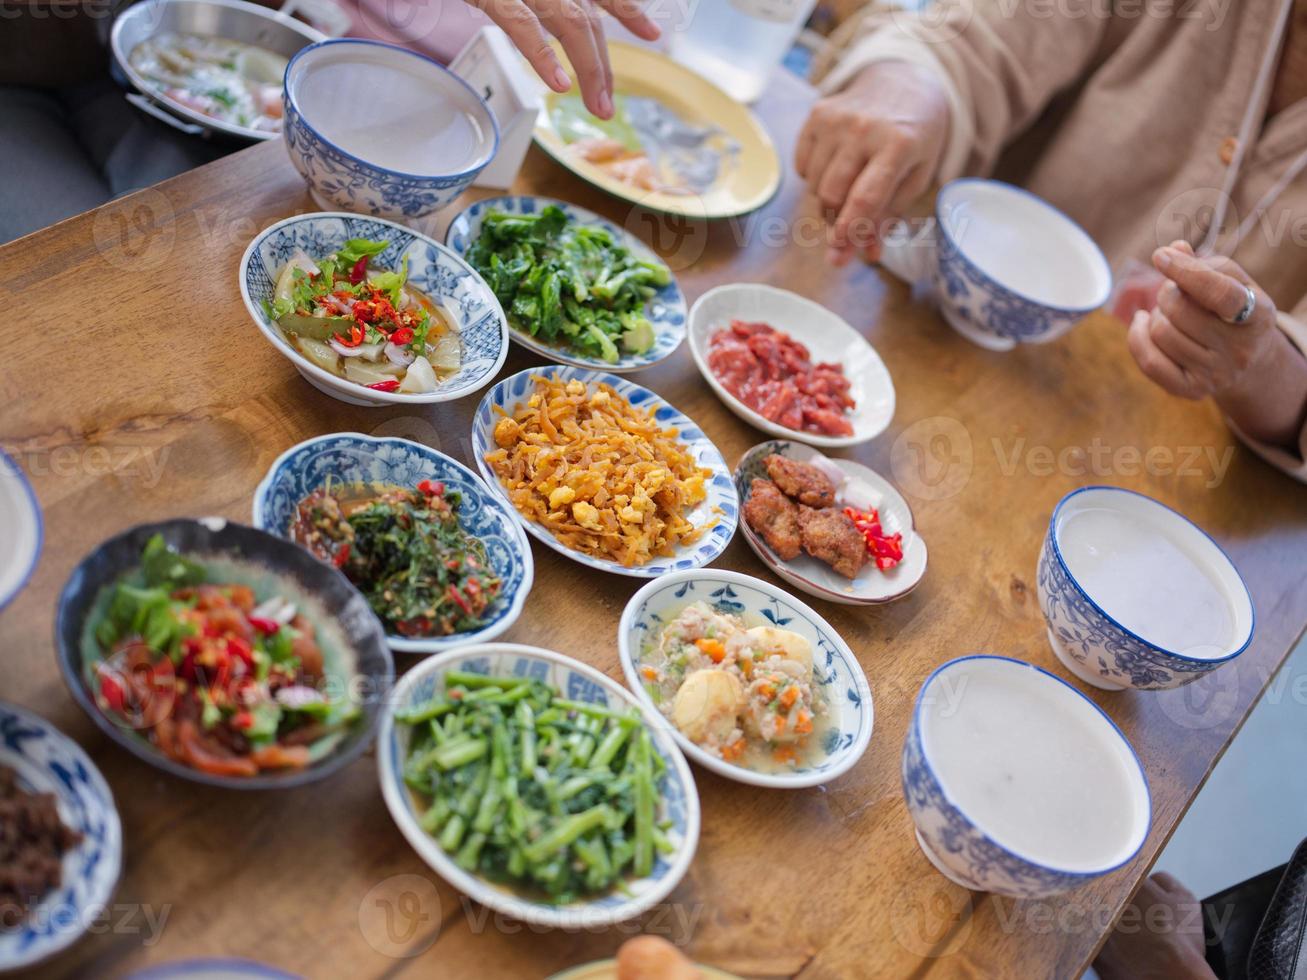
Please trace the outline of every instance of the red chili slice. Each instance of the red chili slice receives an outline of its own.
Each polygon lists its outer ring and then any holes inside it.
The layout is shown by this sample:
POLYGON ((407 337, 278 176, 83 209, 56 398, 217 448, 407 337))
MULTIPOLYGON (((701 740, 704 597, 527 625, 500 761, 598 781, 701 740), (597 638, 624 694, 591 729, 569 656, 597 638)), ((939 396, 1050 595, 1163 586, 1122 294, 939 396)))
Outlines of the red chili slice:
POLYGON ((392 379, 366 385, 367 388, 388 393, 397 391, 400 387, 400 381, 392 379))
POLYGON ((362 256, 356 262, 352 268, 349 278, 351 284, 357 284, 361 282, 366 278, 367 270, 368 256, 362 256))

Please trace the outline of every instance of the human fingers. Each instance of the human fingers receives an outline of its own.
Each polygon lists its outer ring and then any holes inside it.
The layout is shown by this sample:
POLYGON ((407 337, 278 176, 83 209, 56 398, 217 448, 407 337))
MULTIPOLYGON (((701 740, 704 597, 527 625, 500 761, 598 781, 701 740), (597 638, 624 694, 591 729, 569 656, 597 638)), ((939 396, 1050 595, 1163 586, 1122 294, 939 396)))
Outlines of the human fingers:
POLYGON ((570 78, 558 60, 535 13, 520 0, 469 0, 473 6, 487 14, 509 37, 513 44, 526 58, 538 75, 549 87, 558 92, 566 92, 571 86, 570 78))
POLYGON ((896 148, 887 148, 872 157, 854 182, 832 229, 830 259, 836 265, 843 265, 851 255, 855 244, 865 245, 878 236, 876 232, 900 186, 906 179, 911 168, 904 154, 896 148), (853 239, 864 239, 860 243, 853 239))
POLYGON ((661 34, 660 29, 643 11, 644 4, 638 0, 595 0, 599 5, 629 30, 645 40, 657 40, 661 34))
POLYGON ((1173 395, 1191 399, 1202 397, 1185 370, 1159 348, 1151 336, 1151 321, 1162 314, 1155 311, 1152 315, 1139 311, 1130 324, 1127 336, 1128 349, 1145 376, 1173 395))

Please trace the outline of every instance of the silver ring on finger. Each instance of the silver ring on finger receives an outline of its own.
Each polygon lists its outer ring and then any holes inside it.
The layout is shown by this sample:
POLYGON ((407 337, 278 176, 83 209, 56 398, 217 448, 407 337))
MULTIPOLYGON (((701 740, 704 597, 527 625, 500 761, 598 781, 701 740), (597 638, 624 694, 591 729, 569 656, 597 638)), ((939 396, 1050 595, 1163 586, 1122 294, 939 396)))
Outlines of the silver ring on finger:
POLYGON ((1245 297, 1245 301, 1239 312, 1232 318, 1228 322, 1235 325, 1241 325, 1246 323, 1251 317, 1256 308, 1257 298, 1254 290, 1251 287, 1244 285, 1245 297))

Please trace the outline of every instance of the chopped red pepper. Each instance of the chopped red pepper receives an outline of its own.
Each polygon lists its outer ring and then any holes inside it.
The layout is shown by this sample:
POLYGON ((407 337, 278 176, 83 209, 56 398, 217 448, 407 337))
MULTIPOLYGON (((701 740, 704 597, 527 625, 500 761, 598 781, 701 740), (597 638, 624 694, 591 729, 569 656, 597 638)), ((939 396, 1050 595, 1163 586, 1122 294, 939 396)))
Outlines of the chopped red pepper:
POLYGON ((232 725, 239 729, 245 730, 252 727, 254 720, 250 711, 243 709, 235 713, 232 719, 232 725))
POLYGON ((455 586, 451 585, 448 588, 448 593, 452 601, 467 615, 471 615, 471 609, 467 602, 459 591, 455 586))
POLYGON ((252 649, 249 643, 242 638, 231 636, 226 641, 228 655, 242 661, 249 670, 254 670, 254 663, 252 649))
POLYGON ((366 385, 367 388, 383 392, 396 392, 400 387, 400 381, 393 379, 383 381, 366 385))
POLYGON ((362 342, 365 336, 364 328, 357 324, 353 324, 350 329, 350 334, 347 339, 338 333, 334 335, 333 339, 338 343, 343 346, 351 348, 359 346, 362 342))
POLYGON ((120 681, 107 671, 101 669, 100 676, 100 692, 101 696, 111 709, 119 713, 124 713, 124 701, 125 693, 120 681))
POLYGON ((414 337, 414 331, 408 327, 399 327, 392 332, 389 338, 390 342, 398 346, 402 346, 411 343, 414 337))
POLYGON ((424 479, 417 484, 417 489, 425 495, 430 497, 443 496, 445 489, 445 484, 441 481, 432 481, 428 479, 424 479))
POLYGON ((261 633, 266 636, 270 636, 277 633, 281 627, 279 623, 274 619, 253 615, 247 617, 252 626, 261 633))
POLYGON ((357 284, 361 282, 366 278, 367 272, 368 256, 365 255, 359 258, 352 268, 349 278, 351 284, 357 284))
POLYGON ((335 567, 339 568, 343 567, 350 557, 351 548, 349 543, 345 543, 337 552, 333 559, 333 563, 335 567))
POLYGON ((861 512, 851 507, 845 507, 843 513, 850 518, 865 540, 869 556, 874 559, 877 568, 885 572, 897 565, 903 559, 902 534, 897 532, 891 535, 884 534, 878 511, 874 508, 867 512, 861 512))

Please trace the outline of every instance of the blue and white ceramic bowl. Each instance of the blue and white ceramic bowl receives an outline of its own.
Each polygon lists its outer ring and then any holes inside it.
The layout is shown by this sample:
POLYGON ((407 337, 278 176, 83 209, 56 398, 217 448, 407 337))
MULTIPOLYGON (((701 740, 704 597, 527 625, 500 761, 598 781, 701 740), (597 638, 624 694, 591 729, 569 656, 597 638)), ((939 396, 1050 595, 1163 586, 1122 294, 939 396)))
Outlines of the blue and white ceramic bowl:
POLYGON ((502 580, 501 595, 487 612, 485 624, 476 631, 449 636, 417 638, 391 634, 386 637, 393 651, 430 655, 459 645, 490 640, 506 631, 519 618, 534 580, 533 560, 528 539, 508 504, 488 491, 484 483, 467 467, 433 448, 399 438, 376 438, 354 433, 338 433, 307 440, 286 451, 274 463, 254 493, 253 526, 288 539, 298 502, 328 482, 411 488, 424 479, 443 482, 448 489, 461 493, 459 520, 463 527, 484 544, 494 573, 502 580))
POLYGON ((1021 898, 1052 895, 1087 883, 1135 859, 1147 836, 1151 821, 1149 786, 1141 764, 1126 738, 1104 712, 1070 684, 1031 664, 997 655, 971 655, 947 662, 926 678, 916 702, 902 756, 902 785, 919 844, 930 862, 949 879, 969 889, 1021 898))
MULTIPOLYGON (((650 351, 637 355, 623 353, 617 363, 611 363, 541 341, 510 325, 510 335, 515 342, 549 359, 560 363, 618 373, 635 371, 661 361, 673 353, 686 337, 687 309, 684 296, 674 278, 671 282, 656 293, 646 305, 645 314, 653 327, 656 341, 650 351)), ((457 215, 447 229, 445 244, 463 257, 478 237, 485 215, 493 210, 513 214, 534 214, 550 205, 558 206, 575 223, 603 228, 640 259, 662 263, 662 259, 638 238, 619 226, 586 209, 550 198, 531 196, 504 196, 477 201, 457 215)))
POLYGON ((1237 657, 1250 645, 1256 624, 1252 598, 1237 569, 1216 542, 1186 518, 1150 497, 1117 487, 1091 485, 1067 494, 1053 511, 1037 568, 1037 589, 1053 650, 1065 667, 1081 680, 1106 690, 1172 688, 1189 683, 1237 657))
POLYGON ((420 405, 453 400, 483 388, 499 370, 508 354, 507 323, 500 303, 483 279, 457 255, 432 239, 394 222, 343 213, 317 213, 290 217, 270 226, 252 240, 242 257, 239 269, 240 294, 252 319, 269 342, 290 361, 310 384, 332 397, 350 404, 371 407, 395 404, 420 405), (408 281, 445 311, 461 332, 462 360, 459 372, 440 383, 434 392, 420 394, 375 391, 322 369, 293 349, 264 311, 264 303, 272 300, 278 273, 293 254, 301 250, 314 259, 330 254, 351 238, 389 241, 386 249, 370 260, 373 269, 388 270, 407 265, 408 281))
POLYGON ((70 946, 92 923, 101 920, 118 882, 122 859, 122 829, 112 793, 100 772, 79 746, 43 718, 11 704, 0 702, 0 764, 16 770, 20 787, 32 793, 54 793, 61 820, 83 836, 81 842, 63 856, 61 885, 38 902, 24 921, 14 928, 0 929, 0 971, 29 967, 70 946))
POLYGON ((499 127, 492 112, 467 82, 434 61, 411 50, 371 40, 350 38, 327 40, 301 49, 290 61, 285 72, 283 138, 292 163, 308 183, 312 197, 325 210, 342 210, 409 221, 436 211, 453 202, 492 159, 499 145, 499 127))
POLYGON ((25 587, 34 571, 42 549, 43 537, 43 519, 41 509, 31 485, 18 463, 0 450, 0 611, 25 587))
POLYGON ((1099 247, 1076 223, 1043 200, 1019 188, 993 180, 967 178, 949 182, 938 194, 936 205, 938 235, 935 278, 936 292, 945 319, 960 333, 981 346, 993 350, 1010 350, 1020 343, 1048 342, 1070 330, 1084 315, 1106 304, 1113 283, 1110 268, 1099 247))
POLYGON ((620 657, 627 684, 692 760, 726 778, 751 785, 781 789, 802 788, 826 783, 845 773, 859 761, 870 743, 874 721, 872 692, 861 666, 838 632, 808 605, 767 582, 736 572, 702 568, 663 576, 640 589, 627 604, 618 628, 620 657), (640 674, 645 649, 688 604, 703 600, 724 613, 741 617, 748 626, 771 626, 799 633, 812 647, 815 686, 833 715, 817 758, 784 773, 764 773, 727 762, 686 738, 659 710, 646 689, 640 674))
POLYGON ((688 764, 653 714, 617 683, 590 666, 556 652, 535 647, 503 643, 489 643, 449 651, 425 661, 406 673, 395 689, 382 721, 379 737, 378 766, 383 797, 395 823, 416 852, 441 877, 475 901, 515 919, 543 926, 562 928, 598 927, 630 919, 665 899, 684 876, 697 848, 700 826, 700 806, 696 787, 688 764), (667 823, 665 832, 675 849, 671 856, 658 855, 651 875, 627 881, 624 890, 560 906, 535 900, 463 870, 419 824, 419 806, 402 778, 409 736, 409 727, 395 723, 395 714, 425 703, 443 691, 445 673, 452 669, 498 676, 528 677, 555 686, 566 698, 621 710, 637 707, 651 732, 654 747, 667 766, 658 789, 658 819, 667 823))
POLYGON ((532 536, 552 549, 588 567, 607 572, 636 577, 655 578, 709 564, 724 551, 736 529, 740 503, 731 475, 720 452, 693 421, 649 390, 617 376, 578 368, 552 365, 524 370, 501 381, 485 395, 473 420, 472 445, 478 471, 491 488, 512 506, 502 485, 484 457, 495 448, 493 431, 501 410, 509 415, 535 391, 535 377, 555 378, 562 381, 577 380, 588 385, 606 382, 635 408, 653 411, 660 425, 675 430, 699 465, 712 471, 706 486, 707 497, 686 516, 695 527, 711 523, 711 529, 693 544, 681 546, 669 558, 657 558, 644 565, 629 567, 615 561, 594 557, 567 547, 546 529, 514 512, 532 536))

